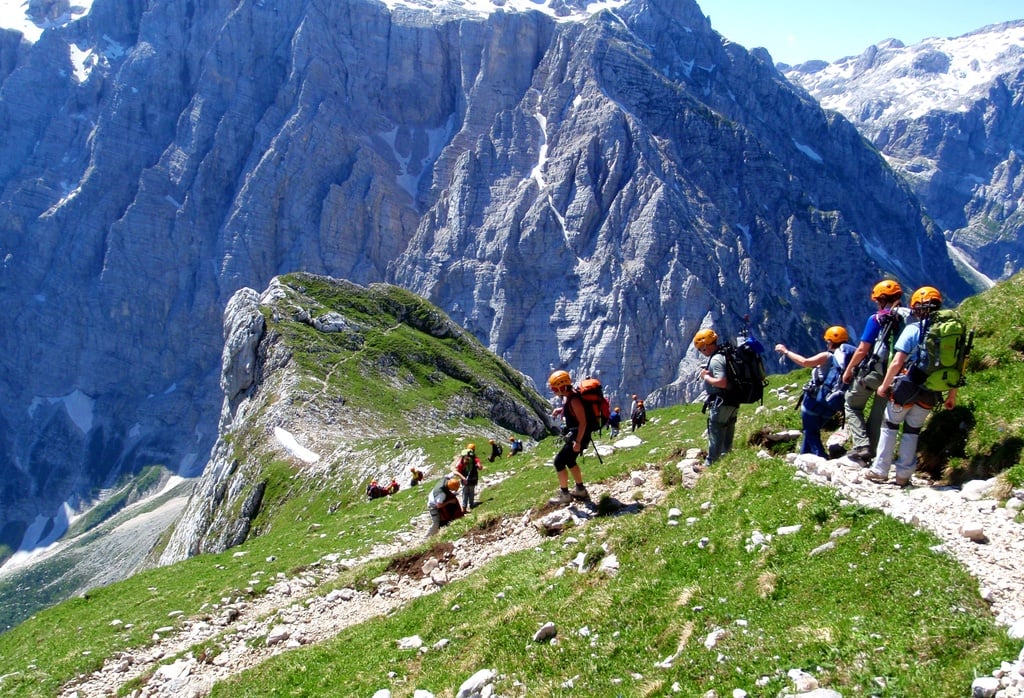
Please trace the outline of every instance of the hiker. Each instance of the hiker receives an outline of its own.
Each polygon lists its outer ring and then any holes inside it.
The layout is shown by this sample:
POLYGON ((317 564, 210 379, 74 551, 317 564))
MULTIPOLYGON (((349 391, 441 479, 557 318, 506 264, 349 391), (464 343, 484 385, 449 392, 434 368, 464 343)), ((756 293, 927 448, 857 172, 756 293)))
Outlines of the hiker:
POLYGON ((789 350, 783 343, 775 344, 775 351, 802 367, 812 369, 812 378, 804 388, 799 402, 803 434, 801 454, 807 453, 827 458, 828 454, 821 438, 821 429, 843 406, 845 399, 844 392, 847 387, 841 380, 847 364, 855 349, 849 342, 850 337, 846 329, 840 326, 831 326, 825 332, 823 336, 827 349, 808 358, 789 350))
POLYGON ((610 430, 610 436, 613 438, 619 435, 621 423, 621 414, 620 407, 615 407, 609 417, 608 425, 610 430))
POLYGON ((937 403, 943 402, 946 409, 952 409, 956 405, 957 387, 950 388, 944 400, 941 392, 924 387, 920 369, 915 371, 917 361, 907 359, 920 357, 924 342, 927 322, 942 305, 942 295, 935 287, 925 286, 916 290, 911 297, 911 321, 901 332, 894 346, 894 354, 876 392, 879 399, 888 399, 880 432, 877 453, 871 467, 865 474, 865 478, 873 482, 882 483, 887 481, 893 460, 898 436, 902 425, 902 435, 899 446, 899 458, 895 465, 894 483, 902 487, 908 485, 916 467, 916 450, 919 434, 927 417, 937 403))
POLYGON ((410 468, 410 488, 419 485, 422 481, 424 477, 423 472, 414 466, 410 468))
POLYGON ((637 394, 632 394, 631 396, 630 413, 630 418, 635 411, 637 407, 638 398, 637 394))
POLYGON ((491 452, 488 458, 488 462, 492 463, 498 458, 502 455, 502 449, 501 445, 497 443, 495 439, 489 439, 489 443, 491 446, 491 452))
POLYGON ((428 512, 431 518, 431 526, 427 534, 428 538, 437 533, 441 527, 458 518, 462 517, 464 513, 459 503, 457 495, 460 485, 460 478, 446 476, 439 481, 431 491, 427 499, 428 512))
POLYGON ((875 454, 882 421, 887 401, 875 398, 875 393, 886 371, 891 345, 897 338, 910 309, 901 307, 903 290, 896 280, 884 279, 873 286, 871 298, 879 308, 868 318, 855 351, 844 370, 842 381, 850 386, 846 393, 844 410, 845 422, 851 438, 851 449, 846 456, 863 467, 869 466, 875 454), (867 404, 870 400, 872 405, 867 411, 867 404))
POLYGON ((646 423, 646 411, 643 400, 637 400, 636 405, 631 415, 631 432, 635 432, 640 427, 646 423))
POLYGON ((475 505, 475 491, 479 477, 479 473, 483 468, 475 454, 475 444, 469 444, 470 448, 464 449, 455 459, 452 464, 452 468, 456 475, 460 479, 463 490, 462 499, 462 508, 467 514, 475 505))
POLYGON ((703 467, 709 467, 732 448, 739 405, 731 399, 728 393, 729 384, 726 372, 726 357, 719 351, 718 336, 713 329, 706 328, 699 331, 693 339, 693 344, 702 355, 708 358, 708 362, 700 369, 699 376, 704 383, 707 394, 703 409, 707 416, 708 452, 703 467))
POLYGON ((576 459, 591 442, 583 400, 573 386, 570 375, 564 369, 552 373, 548 380, 549 387, 562 402, 561 414, 565 423, 562 433, 565 441, 553 460, 559 484, 559 493, 549 501, 556 504, 569 504, 574 499, 589 500, 589 494, 583 483, 582 473, 576 459), (573 477, 575 487, 571 494, 568 488, 569 474, 573 477))
POLYGON ((512 436, 509 437, 510 446, 509 457, 515 456, 516 455, 524 450, 522 441, 512 436))

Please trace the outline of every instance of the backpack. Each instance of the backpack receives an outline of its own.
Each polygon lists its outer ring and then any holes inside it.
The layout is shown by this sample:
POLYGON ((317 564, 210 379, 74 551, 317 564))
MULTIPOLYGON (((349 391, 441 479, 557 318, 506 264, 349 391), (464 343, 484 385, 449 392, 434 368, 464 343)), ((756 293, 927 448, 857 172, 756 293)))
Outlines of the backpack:
POLYGON ((811 379, 804 387, 804 394, 802 398, 802 404, 812 412, 829 417, 836 413, 844 405, 845 395, 841 381, 842 375, 845 368, 856 349, 852 344, 844 343, 838 349, 842 357, 838 365, 833 353, 826 365, 815 367, 812 371, 811 379))
POLYGON ((933 313, 924 323, 922 330, 923 335, 914 359, 913 368, 920 372, 915 376, 917 384, 930 390, 942 392, 965 384, 964 372, 967 357, 973 345, 974 332, 968 329, 956 310, 942 309, 933 313))
POLYGON ((880 326, 880 331, 874 342, 870 353, 856 368, 856 375, 862 378, 876 372, 880 383, 881 374, 884 374, 896 340, 902 331, 906 323, 906 317, 895 308, 880 310, 875 317, 880 326))
POLYGON ((603 395, 603 388, 601 382, 597 379, 590 376, 581 381, 577 389, 578 394, 583 399, 587 422, 586 427, 588 434, 602 429, 608 422, 611 412, 609 400, 603 395))
POLYGON ((725 403, 730 405, 749 404, 757 402, 763 403, 763 393, 768 381, 762 357, 763 349, 757 340, 748 338, 736 346, 725 343, 719 350, 725 357, 728 386, 725 396, 725 403))

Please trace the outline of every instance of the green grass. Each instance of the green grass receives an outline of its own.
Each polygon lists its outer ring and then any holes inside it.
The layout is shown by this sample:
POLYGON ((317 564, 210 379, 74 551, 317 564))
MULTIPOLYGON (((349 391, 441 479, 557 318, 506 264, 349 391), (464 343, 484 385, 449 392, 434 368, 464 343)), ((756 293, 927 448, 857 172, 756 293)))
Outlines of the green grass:
MULTIPOLYGON (((742 687, 754 694, 773 695, 786 686, 785 670, 801 666, 844 694, 961 696, 975 674, 986 673, 1015 651, 977 596, 975 580, 949 558, 930 552, 931 536, 860 507, 843 506, 834 491, 805 483, 780 461, 761 461, 742 446, 699 480, 697 490, 673 489, 665 505, 636 515, 603 519, 572 533, 580 542, 566 547, 565 536, 552 538, 539 548, 512 555, 387 617, 348 629, 324 645, 290 652, 217 687, 214 696, 325 695, 343 685, 347 695, 367 695, 388 686, 395 696, 410 696, 417 686, 448 696, 474 671, 489 666, 503 674, 498 693, 514 694, 513 681, 524 683, 530 695, 661 695, 678 681, 687 696, 742 687), (621 559, 620 575, 554 573, 580 553, 604 544, 621 559), (416 633, 429 645, 448 638, 448 648, 423 655, 397 649, 395 640, 416 633), (765 550, 746 550, 754 529, 767 534, 796 523, 803 527, 797 535, 776 537, 765 550), (541 623, 551 620, 559 627, 559 643, 535 645, 529 640, 541 623), (828 554, 809 555, 841 526, 851 529, 828 554), (695 524, 669 527, 665 511, 677 505, 695 524), (718 647, 707 651, 703 639, 717 627, 729 631, 718 647), (671 670, 653 666, 680 650, 671 670), (886 678, 889 692, 879 693, 877 676, 886 678), (573 692, 559 687, 577 675, 573 692), (753 685, 761 675, 769 677, 763 689, 753 685)), ((392 537, 423 511, 424 488, 404 489, 393 497, 370 501, 352 497, 343 484, 325 489, 274 466, 272 489, 288 490, 265 533, 228 553, 204 556, 142 574, 45 611, 0 638, 0 667, 19 674, 3 679, 5 696, 54 695, 61 681, 94 668, 117 649, 146 643, 157 627, 175 624, 167 615, 177 609, 193 615, 224 598, 262 593, 267 581, 246 592, 253 578, 271 581, 279 571, 288 574, 334 551, 353 557, 392 537), (116 618, 135 627, 109 625, 116 618)), ((681 451, 701 443, 703 420, 696 405, 651 411, 642 447, 582 462, 591 483, 655 463, 671 478, 681 451)), ((523 456, 485 465, 488 473, 511 469, 514 475, 482 491, 477 517, 518 515, 538 506, 552 493, 555 480, 549 462, 557 443, 547 439, 523 456)), ((738 437, 749 435, 773 411, 744 408, 738 437)), ((385 560, 352 571, 340 584, 369 579, 383 572, 385 560)), ((442 538, 460 536, 477 523, 469 516, 442 530, 442 538)), ((456 437, 434 445, 443 452, 456 437)))
MULTIPOLYGON (((735 451, 701 477, 694 491, 674 485, 664 505, 634 515, 606 518, 505 558, 390 615, 347 629, 330 642, 286 653, 215 687, 215 696, 293 695, 368 695, 387 686, 397 698, 420 688, 451 697, 464 679, 485 666, 499 671, 499 695, 666 695, 677 682, 686 696, 744 688, 751 695, 778 695, 789 688, 786 670, 801 667, 844 695, 961 697, 973 680, 1019 652, 978 597, 977 584, 957 562, 931 551, 933 536, 842 500, 830 489, 808 484, 779 460, 760 460, 746 439, 763 429, 797 428, 800 415, 769 392, 763 409, 742 408, 735 451), (594 559, 603 545, 621 559, 619 576, 557 571, 581 552, 594 559), (447 647, 422 654, 398 649, 394 640, 417 633, 430 645, 447 638, 447 647), (802 527, 794 536, 775 536, 764 549, 748 549, 753 531, 769 534, 797 523, 802 527), (533 644, 532 635, 547 620, 558 624, 558 643, 533 644), (705 648, 704 639, 717 628, 728 631, 713 650, 705 648), (681 526, 669 526, 665 510, 674 505, 683 511, 681 526), (812 556, 840 528, 834 549, 812 556), (679 652, 669 669, 654 665, 679 652)), ((147 644, 158 627, 175 625, 171 611, 199 617, 224 599, 260 595, 279 573, 290 575, 332 552, 355 558, 393 537, 424 512, 425 488, 403 489, 392 497, 367 502, 341 464, 313 482, 282 461, 263 458, 261 476, 267 480, 264 508, 253 524, 259 535, 236 549, 153 570, 47 609, 0 637, 0 691, 6 696, 53 696, 67 679, 99 667, 105 658, 123 649, 147 644)), ((1021 358, 1024 342, 1019 310, 1024 304, 1021 276, 964 305, 963 313, 979 331, 954 442, 964 455, 948 454, 939 474, 954 479, 960 470, 1000 472, 1010 481, 1021 480, 1021 358)), ((687 448, 703 445, 704 419, 697 404, 650 411, 641 447, 582 461, 587 482, 596 482, 651 465, 659 468, 666 483, 679 483, 677 463, 687 448)), ((559 443, 547 438, 517 457, 485 465, 485 474, 506 470, 511 477, 478 493, 483 506, 441 531, 441 540, 462 536, 481 521, 535 511, 554 491, 555 477, 549 462, 559 443)), ((449 431, 402 437, 403 447, 424 450, 436 474, 468 440, 483 445, 501 432, 484 415, 453 418, 449 431)), ((405 379, 419 391, 404 408, 438 404, 432 386, 451 380, 410 366, 405 379)), ((332 585, 363 584, 386 569, 386 559, 347 572, 332 585)), ((457 371, 486 373, 501 364, 474 350, 457 371)), ((360 441, 355 449, 385 455, 396 442, 392 436, 360 441)), ((383 302, 365 307, 367 324, 385 313, 399 313, 383 302)), ((337 357, 337 367, 308 385, 332 384, 345 362, 337 357)), ((772 386, 803 383, 800 372, 772 378, 772 386)), ((409 314, 424 324, 434 320, 429 309, 417 305, 409 314)), ((255 435, 240 435, 234 446, 242 455, 255 435)), ((463 385, 483 385, 487 379, 466 377, 463 385)), ((321 337, 303 339, 312 350, 321 337)))

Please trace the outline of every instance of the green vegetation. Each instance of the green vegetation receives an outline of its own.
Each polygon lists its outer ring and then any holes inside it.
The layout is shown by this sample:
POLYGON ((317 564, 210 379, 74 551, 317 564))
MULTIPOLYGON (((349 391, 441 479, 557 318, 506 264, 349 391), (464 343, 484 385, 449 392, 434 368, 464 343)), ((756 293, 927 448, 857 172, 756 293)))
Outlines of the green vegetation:
MULTIPOLYGON (((677 682, 685 696, 743 688, 751 695, 781 695, 790 685, 785 671, 801 667, 844 695, 962 697, 973 680, 1019 652, 978 597, 976 583, 956 561, 932 551, 933 536, 841 499, 835 492, 800 479, 779 459, 759 459, 745 441, 763 429, 796 428, 800 416, 769 391, 764 409, 742 408, 735 451, 700 477, 694 490, 682 488, 676 465, 688 448, 704 446, 699 404, 650 411, 641 447, 582 462, 587 482, 599 482, 654 465, 671 488, 665 504, 632 515, 605 517, 541 545, 491 562, 485 568, 389 615, 345 630, 330 642, 285 653, 214 688, 214 696, 369 695, 386 686, 396 698, 422 688, 451 697, 464 679, 482 667, 498 670, 501 695, 666 695, 677 682), (598 560, 602 546, 621 560, 619 575, 557 573, 580 553, 598 560), (397 648, 396 639, 419 634, 429 648, 445 638, 450 644, 423 654, 397 648), (532 644, 533 633, 547 620, 558 626, 557 643, 532 644), (669 525, 667 508, 683 510, 680 526, 669 525), (712 650, 704 640, 718 629, 725 632, 712 650), (754 532, 774 535, 765 546, 754 544, 754 532), (793 535, 775 535, 779 527, 801 525, 793 535), (811 555, 830 540, 835 548, 811 555)), ((341 466, 313 482, 281 460, 267 459, 260 474, 267 482, 263 507, 253 527, 260 534, 236 549, 149 571, 38 613, 0 638, 0 693, 12 696, 53 696, 69 678, 95 669, 118 650, 148 644, 157 628, 176 625, 173 610, 198 617, 230 599, 258 596, 281 574, 290 575, 332 553, 355 559, 410 527, 424 512, 425 488, 403 489, 392 497, 365 502, 341 466)), ((1024 336, 1019 308, 1024 306, 1022 276, 964 304, 963 313, 978 331, 967 387, 962 390, 955 453, 931 435, 937 475, 954 479, 965 473, 999 473, 1019 484, 1024 423, 1020 414, 1024 336)), ((441 531, 442 542, 506 516, 534 515, 554 490, 555 476, 548 463, 558 444, 547 438, 516 457, 485 465, 484 476, 506 470, 509 477, 479 492, 481 507, 441 531)), ((454 421, 450 432, 403 438, 405 448, 422 449, 438 471, 467 439, 482 443, 496 428, 480 415, 454 421)), ((408 380, 411 404, 430 404, 439 394, 429 375, 393 353, 397 380, 408 380)), ((512 375, 497 361, 475 353, 463 363, 466 385, 512 375)), ((364 584, 384 571, 389 561, 376 560, 348 571, 330 587, 364 584)), ((355 450, 382 454, 393 448, 393 436, 359 442, 355 450)), ((320 355, 335 364, 319 375, 350 370, 341 350, 320 355)), ((386 315, 400 323, 397 311, 366 308, 365 323, 386 315)), ((800 373, 772 378, 772 387, 803 382, 800 373)), ((358 360, 376 362, 389 353, 384 343, 358 360)), ((429 307, 416 304, 417 321, 432 322, 429 307)), ((295 331, 312 350, 323 339, 295 331)), ((192 653, 208 655, 215 644, 207 640, 192 653)), ((350 392, 353 402, 369 385, 350 392)), ((405 553, 427 551, 426 542, 405 553)), ((421 357, 432 348, 415 346, 421 357)))

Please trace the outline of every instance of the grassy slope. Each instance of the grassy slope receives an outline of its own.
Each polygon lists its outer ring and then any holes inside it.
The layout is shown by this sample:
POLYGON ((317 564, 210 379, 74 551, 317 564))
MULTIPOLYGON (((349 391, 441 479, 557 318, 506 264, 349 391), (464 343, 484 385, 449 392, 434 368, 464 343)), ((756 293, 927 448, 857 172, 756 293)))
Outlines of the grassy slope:
MULTIPOLYGON (((368 695, 388 685, 397 698, 420 687, 448 696, 477 668, 493 667, 504 675, 498 692, 518 696, 513 681, 523 682, 530 695, 661 695, 676 681, 686 696, 741 687, 754 695, 775 695, 786 685, 785 670, 804 667, 844 694, 960 696, 975 675, 986 673, 1020 649, 994 623, 977 595, 977 584, 955 563, 930 551, 931 537, 867 510, 843 505, 833 492, 793 479, 791 469, 775 461, 760 461, 742 445, 690 491, 675 487, 665 506, 678 506, 692 525, 669 527, 663 509, 600 522, 578 532, 575 544, 556 537, 539 549, 513 555, 391 616, 346 631, 328 644, 290 652, 217 688, 214 695, 368 695), (603 543, 623 561, 620 576, 554 574, 558 568, 603 543), (446 637, 452 644, 425 657, 396 649, 394 639, 418 633, 430 645, 446 637), (777 538, 764 550, 747 551, 750 534, 801 523, 799 534, 777 538), (534 646, 528 639, 548 619, 559 626, 559 643, 534 646), (829 554, 808 556, 841 526, 851 529, 829 554), (704 637, 719 626, 730 633, 713 651, 703 647, 704 637), (680 651, 672 669, 657 669, 654 663, 680 651), (576 690, 559 688, 573 678, 576 690)), ((62 680, 96 667, 116 650, 145 643, 175 609, 197 615, 203 606, 244 592, 257 570, 266 581, 335 551, 358 556, 423 512, 422 491, 401 491, 394 498, 364 502, 330 478, 311 484, 280 461, 269 466, 271 487, 282 493, 267 533, 243 545, 246 556, 210 555, 144 573, 44 611, 0 638, 0 691, 11 696, 54 695, 62 680), (111 626, 115 618, 134 627, 111 626)), ((962 438, 964 454, 952 467, 1010 467, 1015 479, 1021 471, 1019 444, 1024 433, 1019 412, 1024 288, 1019 277, 962 308, 980 330, 969 385, 961 394, 973 417, 962 438)), ((700 444, 703 420, 696 405, 652 411, 641 448, 616 453, 601 465, 589 457, 584 464, 589 481, 615 476, 644 463, 657 463, 671 479, 681 449, 700 444)), ((516 474, 484 493, 483 517, 523 513, 549 496, 555 478, 548 463, 556 445, 549 438, 525 456, 501 462, 516 474)), ((770 397, 760 413, 744 407, 738 440, 762 427, 796 426, 796 411, 776 408, 770 397)), ((465 432, 409 440, 409 444, 445 459, 465 432)), ((383 560, 355 571, 337 584, 361 584, 383 571, 383 560)), ((475 522, 458 520, 442 534, 457 537, 475 522)), ((792 376, 775 378, 773 384, 794 383, 792 376)))

